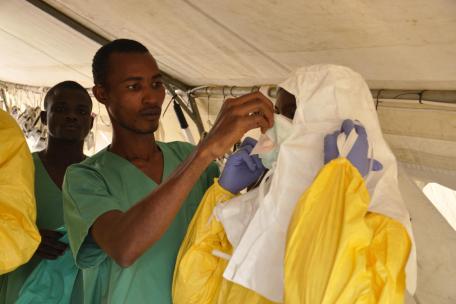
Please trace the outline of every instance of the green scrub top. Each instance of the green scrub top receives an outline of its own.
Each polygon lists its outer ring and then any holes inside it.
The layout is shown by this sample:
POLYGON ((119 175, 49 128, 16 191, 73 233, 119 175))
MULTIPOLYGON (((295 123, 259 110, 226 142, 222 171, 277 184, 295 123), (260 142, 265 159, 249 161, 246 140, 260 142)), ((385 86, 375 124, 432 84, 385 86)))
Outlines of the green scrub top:
MULTIPOLYGON (((63 213, 62 192, 53 181, 46 170, 37 152, 32 154, 35 168, 35 192, 37 211, 37 224, 38 228, 55 230, 63 225, 63 213)), ((33 256, 29 262, 21 266, 14 271, 0 277, 0 304, 6 303, 7 304, 14 303, 24 282, 41 260, 38 256, 33 256)))
MULTIPOLYGON (((89 233, 90 228, 98 217, 110 210, 119 210, 125 212, 156 188, 157 184, 127 160, 105 149, 79 164, 73 165, 67 170, 63 187, 64 207, 64 215, 71 247, 78 266, 83 269, 85 303, 132 303, 136 304, 147 303, 172 303, 171 294, 174 267, 177 254, 190 222, 205 192, 219 173, 217 166, 212 163, 198 180, 170 226, 160 240, 150 248, 130 267, 122 268, 101 249, 92 239, 89 233)), ((193 150, 194 146, 181 142, 163 143, 157 142, 164 158, 163 182, 193 150)))

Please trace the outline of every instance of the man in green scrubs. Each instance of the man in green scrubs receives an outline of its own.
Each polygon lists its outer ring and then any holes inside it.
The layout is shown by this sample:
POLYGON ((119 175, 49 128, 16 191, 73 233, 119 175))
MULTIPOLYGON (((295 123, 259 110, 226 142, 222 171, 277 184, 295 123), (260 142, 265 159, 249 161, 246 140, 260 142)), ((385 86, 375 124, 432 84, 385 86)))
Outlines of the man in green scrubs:
POLYGON ((41 114, 42 122, 48 126, 48 140, 46 149, 32 154, 35 168, 35 193, 37 209, 37 224, 42 240, 35 254, 29 262, 3 277, 0 292, 0 303, 15 303, 22 286, 27 278, 42 259, 55 259, 62 255, 67 249, 67 245, 58 241, 62 235, 54 230, 64 226, 63 216, 62 187, 64 175, 68 166, 79 162, 86 158, 83 152, 84 140, 92 126, 93 120, 91 116, 92 102, 88 92, 78 83, 71 81, 64 81, 51 88, 47 93, 44 100, 44 110, 41 114))
POLYGON ((65 176, 63 192, 64 196, 64 215, 73 254, 78 266, 84 270, 84 294, 86 303, 171 303, 171 289, 175 259, 189 223, 204 193, 218 175, 218 171, 212 161, 223 155, 249 130, 260 127, 264 131, 273 125, 273 107, 271 102, 259 92, 225 101, 215 124, 207 136, 195 147, 182 142, 162 143, 155 141, 154 132, 158 125, 165 93, 158 67, 153 57, 143 45, 135 41, 120 38, 98 49, 93 61, 94 94, 98 101, 106 106, 113 128, 112 144, 91 158, 69 168, 65 176))

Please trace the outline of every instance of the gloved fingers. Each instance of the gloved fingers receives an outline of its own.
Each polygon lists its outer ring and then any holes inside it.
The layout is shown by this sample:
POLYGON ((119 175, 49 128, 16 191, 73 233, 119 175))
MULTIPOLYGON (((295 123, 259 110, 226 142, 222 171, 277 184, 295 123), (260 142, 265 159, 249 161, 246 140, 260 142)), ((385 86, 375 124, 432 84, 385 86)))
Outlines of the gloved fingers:
POLYGON ((326 152, 326 148, 331 149, 337 149, 337 139, 339 135, 342 132, 338 131, 336 131, 334 132, 326 135, 324 139, 324 147, 326 152))
POLYGON ((337 145, 337 138, 341 132, 340 131, 336 131, 331 134, 326 135, 324 139, 324 162, 325 164, 332 160, 337 158, 339 155, 339 153, 337 145))
POLYGON ((372 160, 372 171, 381 171, 383 169, 383 165, 378 161, 374 159, 375 160, 369 159, 369 164, 372 160))
POLYGON ((254 161, 257 167, 257 169, 261 169, 261 171, 264 171, 265 169, 264 165, 262 163, 261 159, 258 155, 254 155, 250 157, 254 160, 254 161))
POLYGON ((366 137, 367 139, 367 133, 365 129, 362 125, 354 125, 354 127, 357 133, 360 137, 366 137))
POLYGON ((325 138, 325 142, 327 139, 333 141, 331 140, 336 140, 337 142, 337 138, 341 132, 342 131, 333 131, 335 132, 326 135, 325 138))
POLYGON ((242 142, 240 146, 241 148, 245 146, 250 146, 254 147, 257 143, 257 140, 254 139, 250 137, 246 137, 242 142))
POLYGON ((366 159, 368 156, 369 145, 368 141, 367 134, 362 134, 357 136, 359 137, 357 138, 351 151, 358 151, 354 153, 358 153, 357 154, 361 153, 360 156, 363 155, 366 159))
POLYGON ((227 164, 235 165, 233 166, 240 165, 243 161, 244 163, 244 154, 250 155, 250 154, 253 149, 253 147, 249 145, 247 145, 235 151, 227 160, 227 164))
POLYGON ((244 145, 246 146, 242 146, 237 150, 239 151, 243 151, 241 150, 247 151, 248 154, 250 154, 254 147, 255 146, 249 145, 244 145))
POLYGON ((350 119, 345 119, 342 124, 341 128, 341 132, 344 132, 347 137, 355 126, 354 122, 350 119))
POLYGON ((255 171, 257 168, 255 161, 254 161, 252 156, 248 155, 251 153, 246 150, 242 149, 243 150, 239 150, 239 156, 241 159, 247 166, 250 171, 255 171))

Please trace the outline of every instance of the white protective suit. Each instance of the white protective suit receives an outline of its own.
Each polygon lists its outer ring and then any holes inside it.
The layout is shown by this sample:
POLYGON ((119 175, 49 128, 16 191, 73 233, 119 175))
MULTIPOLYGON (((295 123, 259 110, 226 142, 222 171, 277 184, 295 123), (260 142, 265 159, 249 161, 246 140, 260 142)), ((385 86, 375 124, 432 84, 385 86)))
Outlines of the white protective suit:
MULTIPOLYGON (((270 181, 264 181, 258 189, 216 207, 215 214, 223 224, 228 237, 234 248, 234 252, 224 273, 225 278, 253 290, 274 302, 283 302, 283 276, 284 270, 283 263, 287 230, 295 205, 299 198, 310 185, 323 165, 324 150, 324 136, 339 129, 344 119, 359 120, 366 129, 374 158, 383 164, 383 170, 379 172, 371 172, 366 184, 372 197, 369 211, 380 213, 397 220, 404 225, 413 241, 413 237, 409 214, 404 204, 398 187, 396 159, 383 138, 377 115, 369 88, 361 76, 348 68, 334 65, 316 65, 301 68, 280 86, 296 97, 297 108, 293 121, 292 130, 288 138, 283 141, 279 150, 277 161, 270 172, 271 176, 270 181)), ((416 287, 416 254, 413 246, 409 259, 406 271, 408 291, 413 294, 416 287)))

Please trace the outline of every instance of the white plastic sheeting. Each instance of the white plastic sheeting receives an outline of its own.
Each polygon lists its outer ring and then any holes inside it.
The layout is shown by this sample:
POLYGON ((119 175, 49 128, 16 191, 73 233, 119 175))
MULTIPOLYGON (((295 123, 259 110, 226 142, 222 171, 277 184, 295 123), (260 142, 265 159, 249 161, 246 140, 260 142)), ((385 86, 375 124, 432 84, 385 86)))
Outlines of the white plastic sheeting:
MULTIPOLYGON (((413 180, 406 167, 400 167, 399 174, 399 184, 402 195, 409 211, 414 232, 417 250, 418 270, 418 275, 417 290, 414 298, 416 303, 429 304, 449 304, 456 303, 456 288, 454 288, 456 275, 456 233, 422 192, 413 180)), ((407 303, 413 303, 412 300, 407 303)))
POLYGON ((449 188, 443 186, 437 183, 428 183, 423 189, 423 191, 426 196, 443 216, 447 221, 450 226, 456 231, 456 191, 449 188))

